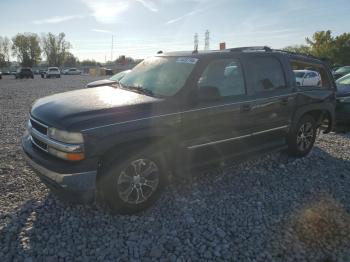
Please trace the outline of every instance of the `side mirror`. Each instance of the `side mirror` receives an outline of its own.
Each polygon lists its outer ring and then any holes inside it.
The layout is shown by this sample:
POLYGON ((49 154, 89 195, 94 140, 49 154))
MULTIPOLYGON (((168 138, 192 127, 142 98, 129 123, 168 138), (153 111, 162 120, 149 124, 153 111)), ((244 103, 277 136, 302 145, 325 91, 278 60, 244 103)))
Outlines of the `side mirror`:
POLYGON ((200 86, 198 92, 198 97, 200 101, 211 101, 218 100, 221 98, 220 93, 217 87, 211 86, 200 86))

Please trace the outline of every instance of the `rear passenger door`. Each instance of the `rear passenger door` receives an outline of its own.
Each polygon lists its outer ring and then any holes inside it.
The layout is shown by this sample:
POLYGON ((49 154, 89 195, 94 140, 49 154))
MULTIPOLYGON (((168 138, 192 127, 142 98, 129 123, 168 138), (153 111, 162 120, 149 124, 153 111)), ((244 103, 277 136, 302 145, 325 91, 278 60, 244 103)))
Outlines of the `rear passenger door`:
POLYGON ((182 117, 183 121, 183 137, 187 144, 188 153, 198 156, 201 163, 216 159, 221 159, 232 154, 239 154, 250 149, 250 145, 249 140, 252 138, 248 135, 254 130, 254 116, 251 111, 249 105, 244 102, 249 100, 246 91, 242 67, 240 61, 234 58, 218 58, 211 61, 200 75, 196 85, 197 93, 209 87, 217 91, 219 95, 218 99, 209 101, 198 99, 196 104, 186 109, 182 117))
POLYGON ((280 145, 285 143, 286 134, 291 118, 296 99, 296 95, 294 91, 289 76, 285 73, 290 71, 287 65, 283 66, 283 61, 278 56, 266 55, 262 54, 248 57, 245 61, 246 71, 249 89, 253 97, 253 110, 255 117, 255 125, 256 129, 254 133, 254 138, 257 148, 262 147, 280 145))

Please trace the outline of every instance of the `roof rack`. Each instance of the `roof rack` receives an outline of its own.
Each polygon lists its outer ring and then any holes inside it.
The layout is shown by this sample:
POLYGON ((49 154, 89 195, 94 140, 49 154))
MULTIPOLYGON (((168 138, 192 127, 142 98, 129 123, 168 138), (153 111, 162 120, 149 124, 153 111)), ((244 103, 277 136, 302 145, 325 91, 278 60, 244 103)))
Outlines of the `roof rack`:
POLYGON ((303 53, 302 53, 291 51, 279 49, 274 49, 273 51, 281 52, 293 55, 302 56, 316 59, 321 60, 323 59, 320 58, 309 54, 303 53))
POLYGON ((271 52, 275 51, 276 52, 282 52, 284 53, 293 55, 306 57, 315 59, 323 61, 326 61, 327 59, 314 56, 309 54, 296 52, 286 50, 278 49, 273 49, 267 46, 252 46, 250 47, 246 47, 232 48, 228 50, 231 52, 254 52, 258 51, 271 52))
POLYGON ((270 52, 273 50, 270 47, 266 46, 252 46, 250 47, 244 47, 234 48, 228 49, 232 52, 248 52, 261 51, 270 52))

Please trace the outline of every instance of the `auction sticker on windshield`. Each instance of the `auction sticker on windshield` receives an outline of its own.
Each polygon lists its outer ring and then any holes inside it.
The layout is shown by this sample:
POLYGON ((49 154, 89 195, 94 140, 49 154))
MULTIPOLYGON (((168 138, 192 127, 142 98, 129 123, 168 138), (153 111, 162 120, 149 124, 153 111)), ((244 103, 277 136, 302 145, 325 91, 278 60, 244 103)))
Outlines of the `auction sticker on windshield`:
POLYGON ((187 57, 181 57, 177 59, 176 62, 177 63, 193 64, 195 64, 199 61, 198 60, 197 58, 187 57))

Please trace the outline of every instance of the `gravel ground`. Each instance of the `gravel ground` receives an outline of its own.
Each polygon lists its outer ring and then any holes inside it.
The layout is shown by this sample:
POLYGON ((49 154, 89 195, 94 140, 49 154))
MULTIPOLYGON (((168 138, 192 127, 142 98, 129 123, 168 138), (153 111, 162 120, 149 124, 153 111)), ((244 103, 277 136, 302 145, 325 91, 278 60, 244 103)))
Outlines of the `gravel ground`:
POLYGON ((19 144, 31 104, 37 98, 54 93, 80 88, 86 83, 96 79, 88 76, 65 76, 61 79, 14 80, 6 75, 0 82, 0 186, 0 261, 7 261, 149 261, 153 260, 172 261, 312 261, 350 261, 350 134, 339 134, 321 135, 312 153, 304 159, 291 159, 280 153, 272 154, 239 164, 228 164, 223 167, 194 174, 191 183, 172 183, 154 207, 137 216, 113 216, 99 205, 75 206, 61 202, 44 187, 35 175, 24 163, 19 144))

